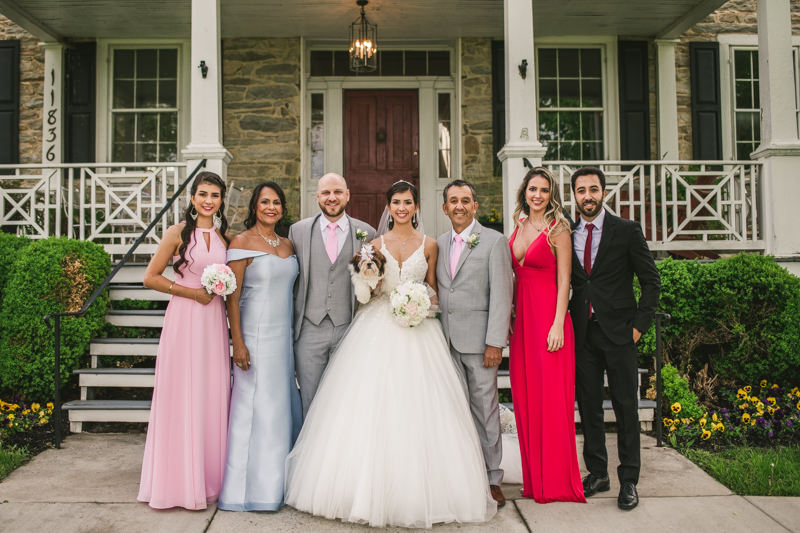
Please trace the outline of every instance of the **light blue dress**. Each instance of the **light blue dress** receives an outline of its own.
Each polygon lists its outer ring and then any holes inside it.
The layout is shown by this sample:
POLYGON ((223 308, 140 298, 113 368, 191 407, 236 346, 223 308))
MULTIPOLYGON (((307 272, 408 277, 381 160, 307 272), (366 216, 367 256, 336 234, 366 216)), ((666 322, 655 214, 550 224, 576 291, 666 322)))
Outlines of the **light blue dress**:
POLYGON ((293 447, 302 426, 302 411, 300 398, 295 379, 293 348, 293 287, 299 268, 296 257, 281 258, 275 255, 250 250, 232 249, 227 252, 227 261, 255 258, 245 272, 240 295, 241 328, 245 344, 250 354, 250 369, 245 372, 234 365, 234 383, 231 397, 226 464, 218 507, 230 511, 277 511, 284 503, 285 459, 293 447))

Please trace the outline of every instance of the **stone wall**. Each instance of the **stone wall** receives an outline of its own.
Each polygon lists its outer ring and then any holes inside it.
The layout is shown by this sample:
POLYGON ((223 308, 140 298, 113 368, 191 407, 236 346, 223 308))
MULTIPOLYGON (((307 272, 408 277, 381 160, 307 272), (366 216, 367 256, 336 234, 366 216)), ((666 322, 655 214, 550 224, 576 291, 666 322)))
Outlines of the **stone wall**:
POLYGON ((19 159, 22 164, 36 164, 41 163, 43 96, 44 86, 44 53, 38 44, 39 40, 0 14, 0 40, 20 40, 20 110, 19 159))
POLYGON ((224 39, 222 43, 223 53, 223 144, 234 156, 228 168, 228 182, 233 181, 235 187, 244 187, 234 230, 241 232, 252 190, 260 181, 271 180, 279 184, 286 193, 289 213, 295 221, 300 217, 300 161, 301 139, 300 110, 301 106, 300 83, 300 39, 266 38, 262 39, 224 39))
POLYGON ((478 194, 478 200, 480 208, 479 215, 490 214, 492 207, 502 213, 502 169, 494 169, 492 122, 492 72, 491 39, 473 38, 463 38, 462 43, 461 64, 462 91, 461 95, 462 117, 462 177, 474 185, 478 194))

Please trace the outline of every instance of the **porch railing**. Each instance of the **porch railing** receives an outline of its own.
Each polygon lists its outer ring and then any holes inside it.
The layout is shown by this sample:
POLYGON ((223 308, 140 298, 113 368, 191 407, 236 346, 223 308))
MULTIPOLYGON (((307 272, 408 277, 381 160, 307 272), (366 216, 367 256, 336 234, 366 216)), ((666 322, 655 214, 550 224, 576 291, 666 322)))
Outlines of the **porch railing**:
POLYGON ((575 170, 588 165, 599 167, 606 176, 607 186, 606 206, 614 214, 640 223, 652 251, 705 251, 734 252, 744 250, 764 250, 764 244, 760 197, 760 181, 763 167, 760 162, 718 161, 548 161, 543 164, 553 172, 559 183, 565 205, 574 220, 577 214, 569 178, 575 170))
MULTIPOLYGON (((186 163, 84 163, 52 165, 0 165, 0 225, 7 231, 9 227, 16 227, 17 234, 23 234, 35 239, 58 236, 98 242, 111 254, 123 254, 148 226, 178 188, 186 171, 186 163)), ((180 202, 176 202, 168 214, 162 218, 153 232, 137 251, 146 255, 154 252, 165 229, 180 220, 180 202)))

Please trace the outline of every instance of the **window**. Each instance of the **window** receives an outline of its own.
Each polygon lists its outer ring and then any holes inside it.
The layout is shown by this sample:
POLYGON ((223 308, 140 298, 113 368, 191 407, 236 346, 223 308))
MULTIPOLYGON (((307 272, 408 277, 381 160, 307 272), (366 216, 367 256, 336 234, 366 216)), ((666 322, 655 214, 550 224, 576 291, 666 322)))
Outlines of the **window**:
POLYGON ((439 93, 437 98, 438 114, 438 144, 439 178, 451 179, 451 97, 450 93, 439 93))
POLYGON ((324 94, 320 93, 311 93, 311 121, 310 138, 311 160, 311 177, 315 179, 321 178, 324 173, 324 94))
POLYGON ((378 51, 378 67, 376 71, 365 73, 355 73, 349 69, 349 51, 310 51, 310 76, 317 76, 451 76, 450 51, 389 51, 378 51))
POLYGON ((760 123, 759 68, 757 49, 734 49, 734 55, 734 125, 735 147, 736 160, 750 160, 750 155, 759 146, 761 138, 760 123))
POLYGON ((111 106, 113 143, 112 162, 175 162, 178 156, 178 54, 176 48, 158 49, 113 49, 113 77, 111 106))
POLYGON ((600 48, 539 48, 537 65, 538 71, 538 95, 539 139, 547 148, 545 158, 549 160, 599 160, 604 158, 604 117, 602 54, 600 48))

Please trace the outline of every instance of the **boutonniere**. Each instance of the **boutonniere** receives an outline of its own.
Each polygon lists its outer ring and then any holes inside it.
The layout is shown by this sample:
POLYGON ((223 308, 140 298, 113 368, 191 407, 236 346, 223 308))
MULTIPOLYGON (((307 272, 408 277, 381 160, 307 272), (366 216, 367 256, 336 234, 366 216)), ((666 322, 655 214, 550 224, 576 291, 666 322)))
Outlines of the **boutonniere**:
POLYGON ((478 245, 480 241, 480 238, 478 234, 474 233, 471 233, 466 241, 469 248, 471 249, 478 245))
POLYGON ((367 239, 368 235, 366 231, 361 229, 362 228, 357 228, 356 230, 356 234, 357 240, 361 241, 365 241, 367 239))

